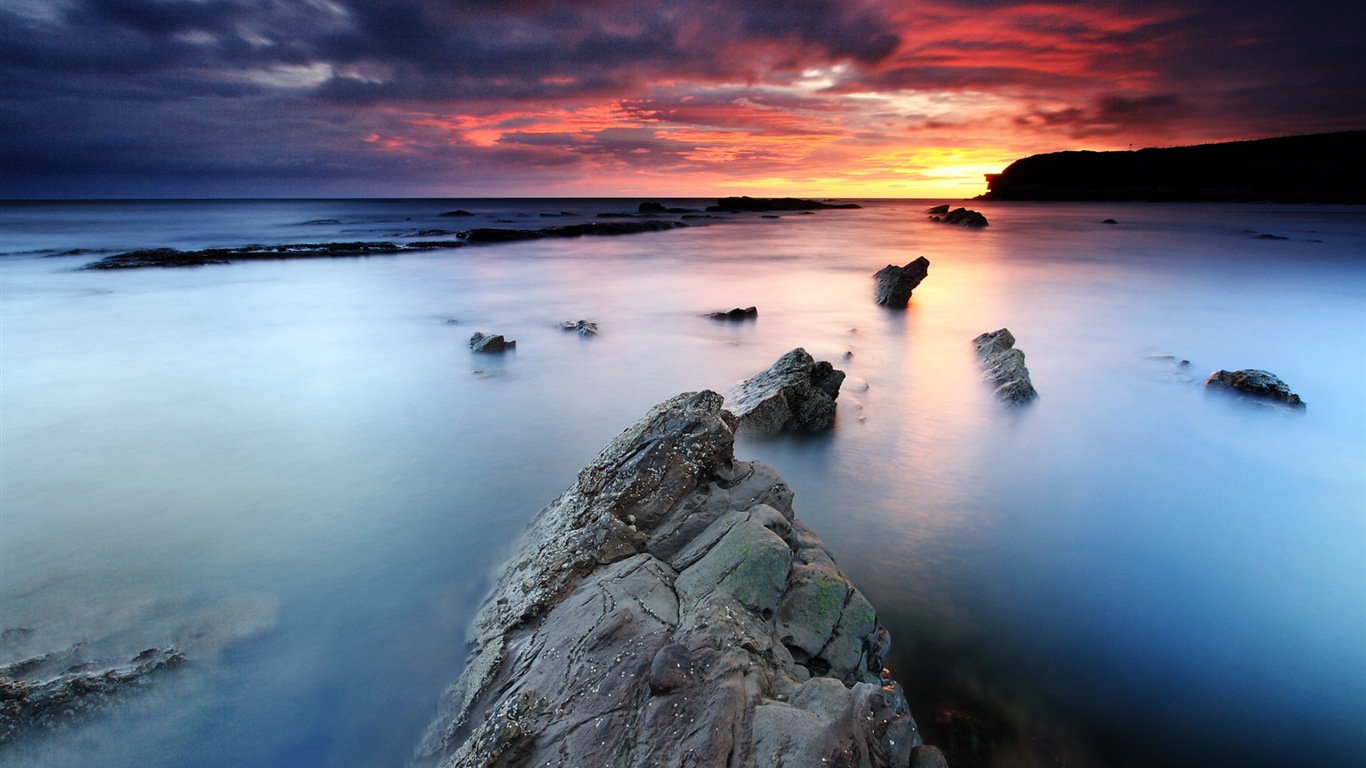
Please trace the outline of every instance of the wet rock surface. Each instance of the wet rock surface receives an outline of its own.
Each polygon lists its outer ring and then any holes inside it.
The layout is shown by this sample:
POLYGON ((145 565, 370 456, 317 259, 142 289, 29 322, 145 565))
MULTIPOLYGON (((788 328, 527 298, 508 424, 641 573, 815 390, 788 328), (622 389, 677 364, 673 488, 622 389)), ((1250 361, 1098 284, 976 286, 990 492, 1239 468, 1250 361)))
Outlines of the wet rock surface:
POLYGON ((996 397, 1008 404, 1015 405, 1023 404, 1036 398, 1037 392, 1032 384, 1022 351, 1014 347, 1016 340, 1008 329, 1003 328, 996 331, 982 334, 973 339, 979 361, 988 380, 994 385, 996 397))
POLYGON ((558 325, 562 330, 577 332, 580 336, 585 337, 594 336, 598 334, 598 327, 596 323, 588 320, 571 320, 562 322, 558 325))
POLYGON ((1245 400, 1259 404, 1291 410, 1302 411, 1306 410, 1306 404, 1299 396, 1291 391, 1286 383, 1272 373, 1257 369, 1247 369, 1235 371, 1219 370, 1210 374, 1205 383, 1206 390, 1225 391, 1245 400))
POLYGON ((310 243, 265 246, 258 245, 185 251, 169 248, 146 249, 126 252, 109 256, 81 267, 82 270, 110 270, 155 267, 188 267, 227 264, 235 261, 252 260, 274 260, 308 258, 330 258, 381 255, 462 247, 462 242, 451 240, 403 243, 381 242, 356 242, 310 243))
POLYGON ((79 646, 60 652, 50 653, 0 666, 0 745, 13 741, 34 730, 50 730, 66 726, 76 719, 105 709, 121 696, 149 683, 154 674, 184 665, 185 655, 173 648, 151 648, 124 662, 88 662, 72 664, 78 654, 79 646))
POLYGON ((753 319, 757 318, 758 312, 756 307, 752 306, 745 308, 735 308, 725 311, 717 311, 709 313, 706 316, 712 319, 719 320, 728 320, 735 321, 753 319))
POLYGON ((875 284, 875 299, 877 304, 894 308, 906 308, 914 289, 926 278, 930 261, 922 256, 902 267, 888 265, 874 274, 875 284))
POLYGON ((476 352, 497 354, 515 348, 516 341, 506 340, 502 334, 487 335, 481 332, 476 332, 471 337, 469 344, 471 349, 476 352))
POLYGON ((786 430, 817 432, 827 430, 834 424, 835 402, 846 374, 828 362, 815 360, 802 348, 796 348, 782 356, 770 367, 743 382, 727 395, 725 406, 739 418, 739 429, 757 434, 770 435, 786 430))
POLYGON ((471 628, 472 657, 416 753, 419 765, 468 766, 572 765, 907 766, 921 740, 900 688, 881 667, 887 639, 871 606, 841 574, 825 546, 792 515, 792 492, 768 465, 733 458, 736 417, 723 409, 721 395, 708 391, 680 395, 660 405, 618 436, 580 473, 576 482, 536 517, 471 628))

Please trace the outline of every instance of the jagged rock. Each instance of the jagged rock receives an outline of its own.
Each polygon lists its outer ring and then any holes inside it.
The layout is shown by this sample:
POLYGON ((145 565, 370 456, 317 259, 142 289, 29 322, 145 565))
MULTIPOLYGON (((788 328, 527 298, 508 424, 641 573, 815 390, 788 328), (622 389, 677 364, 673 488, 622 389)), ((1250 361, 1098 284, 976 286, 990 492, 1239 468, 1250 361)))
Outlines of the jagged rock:
POLYGON ((876 285, 875 300, 880 305, 896 308, 905 308, 914 290, 926 277, 930 263, 928 259, 922 256, 902 267, 888 265, 874 274, 876 285))
POLYGON ((846 374, 825 361, 817 362, 802 348, 797 348, 781 356, 772 366, 747 380, 730 392, 726 399, 727 407, 739 418, 739 428, 758 434, 775 434, 786 429, 814 432, 829 430, 834 420, 836 399, 846 374))
POLYGON ((736 308, 726 311, 719 311, 708 313, 707 317, 718 320, 741 320, 757 318, 757 307, 752 306, 747 308, 736 308))
POLYGON ((663 204, 653 201, 647 201, 639 204, 638 209, 638 213, 664 213, 668 210, 663 204))
POLYGON ((472 350, 476 352, 489 353, 501 353, 509 349, 515 348, 516 342, 507 340, 501 335, 487 335, 481 332, 477 332, 472 335, 469 343, 472 350))
POLYGON ((977 211, 960 207, 946 212, 942 216, 931 216, 933 220, 948 224, 969 227, 988 227, 988 222, 984 215, 977 211))
POLYGON ((68 666, 79 648, 75 647, 64 652, 46 654, 0 667, 0 744, 11 742, 30 730, 48 730, 65 724, 73 718, 98 711, 110 705, 117 696, 149 682, 148 677, 156 672, 177 667, 185 662, 184 654, 174 648, 146 650, 124 663, 85 663, 68 666))
POLYGON ((1218 370, 1209 375, 1205 383, 1206 388, 1212 390, 1227 390, 1244 399, 1266 405, 1302 411, 1306 409, 1306 405, 1300 396, 1290 391, 1289 387, 1275 375, 1263 370, 1253 369, 1234 371, 1218 370))
POLYGON ((1037 393, 1032 384, 1025 362, 1025 355, 1021 350, 1014 348, 1015 339, 1008 329, 1004 329, 982 334, 973 339, 979 360, 986 373, 986 377, 995 387, 995 395, 1004 402, 1013 405, 1025 403, 1037 397, 1037 393))
POLYGON ((926 210, 927 213, 933 215, 940 215, 947 214, 950 209, 950 204, 940 204, 932 207, 926 210))
POLYGON ((596 323, 586 320, 579 320, 575 321, 565 321, 559 324, 564 331, 575 331, 581 336, 587 337, 597 335, 598 331, 596 323))
POLYGON ((899 685, 882 674, 886 635, 871 608, 835 567, 833 557, 815 535, 792 516, 792 492, 768 465, 733 458, 736 417, 724 409, 721 395, 706 391, 680 395, 656 407, 610 443, 565 492, 537 515, 470 629, 474 653, 416 753, 419 764, 452 768, 546 765, 906 766, 920 738, 899 685))

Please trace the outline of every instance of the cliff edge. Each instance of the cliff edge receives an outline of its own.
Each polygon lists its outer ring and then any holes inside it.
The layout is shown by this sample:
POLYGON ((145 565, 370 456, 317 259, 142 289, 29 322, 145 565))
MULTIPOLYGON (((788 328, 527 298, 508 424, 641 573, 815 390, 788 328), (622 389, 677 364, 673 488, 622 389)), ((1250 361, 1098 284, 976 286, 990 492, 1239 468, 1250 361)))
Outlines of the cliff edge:
POLYGON ((1035 155, 1015 161, 999 174, 987 174, 988 192, 980 197, 987 200, 1079 201, 1145 201, 1327 203, 1366 204, 1366 130, 1192 146, 1104 152, 1069 151, 1035 155))
POLYGON ((539 513, 508 562, 471 629, 472 655, 417 751, 418 764, 450 766, 595 765, 620 766, 904 766, 940 756, 923 746, 901 689, 882 667, 890 641, 872 606, 842 575, 824 544, 792 514, 792 492, 770 466, 733 458, 735 419, 716 392, 684 393, 656 407, 612 441, 563 494, 539 513))

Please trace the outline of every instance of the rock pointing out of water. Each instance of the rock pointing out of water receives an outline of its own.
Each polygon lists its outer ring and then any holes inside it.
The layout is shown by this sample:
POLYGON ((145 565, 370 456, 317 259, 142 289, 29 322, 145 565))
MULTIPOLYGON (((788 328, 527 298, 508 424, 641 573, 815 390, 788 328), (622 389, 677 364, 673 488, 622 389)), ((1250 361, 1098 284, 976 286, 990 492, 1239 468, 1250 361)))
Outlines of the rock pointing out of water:
POLYGON ((946 212, 941 216, 931 216, 932 220, 944 223, 967 227, 985 227, 989 225, 985 216, 977 211, 960 207, 946 212))
POLYGON ((1212 390, 1226 390, 1240 397, 1265 405, 1303 411, 1307 407, 1300 396, 1290 391, 1288 385, 1275 375, 1263 370, 1253 369, 1234 371, 1218 370, 1211 374, 1205 382, 1206 388, 1212 390))
POLYGON ((979 360, 988 378, 995 387, 995 395, 1003 401, 1012 405, 1025 403, 1037 397, 1037 393, 1031 382, 1029 372, 1025 364, 1025 355, 1021 350, 1014 348, 1015 339, 1008 329, 981 334, 973 340, 979 360))
POLYGON ((928 259, 922 256, 902 267, 888 265, 873 275, 876 281, 875 298, 877 304, 895 308, 905 308, 914 290, 926 277, 930 263, 928 259))
POLYGON ((454 767, 527 766, 906 766, 920 739, 900 688, 882 669, 890 638, 867 601, 841 574, 825 546, 792 515, 792 492, 769 466, 733 458, 735 417, 723 409, 719 393, 684 393, 656 407, 610 443, 565 492, 537 515, 471 628, 474 653, 417 752, 418 764, 454 767))
POLYGON ((781 356, 773 365, 742 383, 728 394, 725 406, 739 418, 739 428, 755 434, 771 435, 786 430, 814 432, 826 431, 834 424, 835 404, 845 373, 828 362, 817 362, 802 348, 797 348, 781 356))
POLYGON ((485 353, 501 353, 509 349, 515 348, 516 342, 505 339, 503 335, 487 335, 481 332, 477 332, 472 335, 469 344, 473 351, 485 353))

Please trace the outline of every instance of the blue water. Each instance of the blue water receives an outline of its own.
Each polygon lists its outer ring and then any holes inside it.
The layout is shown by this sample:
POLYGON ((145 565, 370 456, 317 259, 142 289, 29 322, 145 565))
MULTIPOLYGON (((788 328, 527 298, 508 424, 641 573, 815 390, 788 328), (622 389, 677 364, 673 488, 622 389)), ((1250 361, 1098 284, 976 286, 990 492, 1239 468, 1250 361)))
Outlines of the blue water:
POLYGON ((798 345, 848 371, 834 432, 814 439, 740 440, 739 456, 772 462, 797 491, 796 512, 822 536, 895 634, 892 666, 930 733, 940 706, 964 707, 1006 722, 993 756, 1004 766, 1038 740, 1101 765, 1346 765, 1366 762, 1366 497, 1366 208, 1318 206, 975 204, 992 222, 980 232, 929 223, 923 201, 872 201, 863 210, 758 218, 628 237, 537 241, 379 257, 258 262, 180 270, 75 271, 102 253, 56 256, 71 249, 194 248, 262 243, 434 239, 426 230, 570 224, 638 202, 587 199, 0 203, 0 627, 33 630, 0 642, 0 663, 81 643, 82 657, 108 658, 174 642, 190 656, 187 667, 81 726, 0 750, 0 764, 22 766, 362 766, 403 764, 464 660, 463 632, 504 553, 525 525, 609 439, 656 403, 683 390, 728 387, 798 345), (1026 354, 1041 399, 1022 411, 1002 408, 979 379, 969 339, 1007 325, 1026 354), (1198 384, 1212 369, 1271 369, 1309 403, 1304 415, 1283 414, 1207 395, 1198 384), (872 305, 871 272, 922 255, 933 263, 907 312, 872 305), (500 358, 473 357, 465 342, 476 329, 518 339, 517 352, 500 358), (756 304, 757 322, 717 324, 702 313, 756 304), (601 335, 583 340, 554 326, 579 317, 598 322, 601 335), (1166 355, 1192 362, 1188 377, 1166 355))

